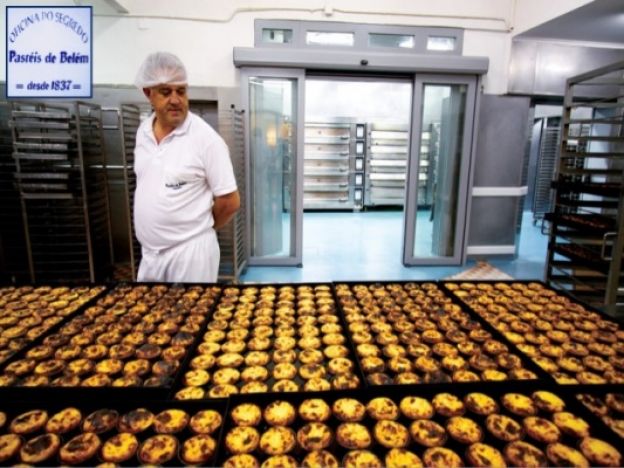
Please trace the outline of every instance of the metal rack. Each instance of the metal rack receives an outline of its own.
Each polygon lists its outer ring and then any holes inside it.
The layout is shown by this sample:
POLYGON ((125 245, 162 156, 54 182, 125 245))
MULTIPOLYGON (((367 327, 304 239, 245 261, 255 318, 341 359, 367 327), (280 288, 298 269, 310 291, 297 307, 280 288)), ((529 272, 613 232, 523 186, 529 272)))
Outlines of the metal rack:
POLYGON ((16 165, 14 176, 20 199, 31 281, 85 280, 96 281, 107 279, 110 274, 113 262, 112 242, 106 168, 106 155, 102 135, 101 110, 99 106, 81 102, 55 106, 33 102, 12 102, 9 123, 12 129, 13 155, 16 165))
POLYGON ((24 237, 22 213, 20 207, 20 197, 14 183, 14 174, 16 170, 16 165, 12 155, 12 134, 9 126, 10 110, 7 103, 2 103, 0 107, 0 217, 1 221, 0 226, 0 281, 7 283, 28 281, 29 277, 26 245, 24 237))
POLYGON ((351 184, 352 173, 354 166, 353 158, 352 123, 346 122, 305 122, 304 165, 304 209, 354 209, 354 203, 351 184))
POLYGON ((366 175, 365 206, 389 205, 404 206, 408 152, 408 140, 409 134, 407 125, 396 125, 380 123, 369 123, 368 128, 368 151, 366 161, 366 175))
POLYGON ((572 78, 567 81, 564 105, 563 126, 557 177, 553 185, 556 191, 553 211, 545 217, 551 224, 546 271, 546 280, 566 290, 578 299, 601 308, 612 315, 621 313, 624 305, 624 287, 622 265, 622 255, 624 251, 624 81, 622 77, 624 61, 572 78), (590 109, 589 117, 576 118, 579 109, 590 109))
POLYGON ((553 194, 551 185, 554 177, 557 163, 557 154, 560 142, 560 117, 555 118, 543 119, 541 136, 539 146, 539 151, 537 165, 537 178, 535 183, 533 203, 533 220, 536 222, 543 219, 545 214, 552 210, 553 194))
POLYGON ((231 222, 217 232, 221 253, 219 272, 219 281, 237 281, 241 273, 245 270, 247 263, 245 214, 246 210, 245 203, 246 198, 245 187, 245 165, 244 156, 245 152, 244 127, 244 111, 235 109, 233 105, 230 109, 219 109, 218 117, 219 121, 219 133, 225 140, 229 148, 241 202, 240 208, 231 222))
POLYGON ((126 203, 127 230, 129 251, 130 267, 130 272, 132 279, 136 279, 141 256, 141 248, 135 234, 133 218, 134 198, 134 194, 136 187, 136 176, 134 172, 134 151, 136 140, 136 133, 141 121, 141 116, 142 110, 138 105, 130 104, 122 104, 119 109, 120 125, 120 131, 122 150, 122 173, 124 184, 124 196, 126 203))

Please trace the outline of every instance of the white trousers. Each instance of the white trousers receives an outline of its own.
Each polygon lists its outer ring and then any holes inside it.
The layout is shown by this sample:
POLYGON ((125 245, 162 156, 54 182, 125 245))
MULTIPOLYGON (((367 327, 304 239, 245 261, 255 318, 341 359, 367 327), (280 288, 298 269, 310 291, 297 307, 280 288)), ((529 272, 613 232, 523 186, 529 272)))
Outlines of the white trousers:
POLYGON ((215 230, 211 229, 181 244, 162 251, 153 251, 142 248, 142 256, 136 281, 145 282, 189 282, 212 283, 217 281, 220 256, 220 251, 215 230))

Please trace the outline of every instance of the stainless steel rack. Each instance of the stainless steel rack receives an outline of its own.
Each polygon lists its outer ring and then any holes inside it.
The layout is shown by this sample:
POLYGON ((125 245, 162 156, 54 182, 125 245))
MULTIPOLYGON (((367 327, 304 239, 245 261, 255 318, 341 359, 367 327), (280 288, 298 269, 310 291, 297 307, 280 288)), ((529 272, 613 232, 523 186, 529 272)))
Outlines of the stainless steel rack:
MULTIPOLYGON (((354 124, 348 121, 338 121, 334 122, 305 122, 304 170, 304 209, 352 209, 356 207, 353 190, 355 162, 355 129, 354 124)), ((356 206, 361 206, 361 201, 356 206)))
POLYGON ((553 211, 546 216, 551 225, 546 270, 546 281, 563 288, 578 299, 603 309, 612 315, 621 314, 624 307, 624 273, 621 268, 624 247, 624 61, 568 79, 565 96, 561 145, 556 180, 553 185, 556 191, 553 211), (589 110, 589 117, 577 117, 579 109, 589 110))
POLYGON ((560 143, 560 117, 543 119, 541 137, 539 144, 539 151, 537 165, 537 178, 535 182, 533 204, 533 217, 534 223, 544 218, 545 214, 552 210, 553 198, 553 193, 551 185, 555 174, 557 163, 557 154, 560 143))
POLYGON ((24 237, 22 213, 20 207, 20 197, 14 183, 14 174, 16 170, 16 165, 12 155, 12 134, 9 126, 10 110, 7 103, 2 103, 0 107, 0 217, 1 221, 0 226, 0 280, 6 283, 19 282, 25 282, 30 278, 28 269, 27 252, 24 237))
POLYGON ((237 282, 240 275, 245 269, 247 265, 248 256, 246 248, 245 202, 246 198, 245 187, 245 169, 244 111, 239 110, 232 106, 228 109, 219 109, 218 118, 219 133, 225 140, 229 148, 241 202, 241 206, 231 222, 217 232, 221 253, 219 273, 219 281, 228 281, 237 282))
POLYGON ((11 103, 10 125, 12 132, 13 151, 12 155, 15 162, 14 183, 18 190, 27 249, 30 281, 86 280, 97 281, 109 278, 113 262, 112 242, 106 168, 106 153, 102 136, 101 110, 99 106, 81 102, 53 105, 34 102, 16 102, 11 103))
POLYGON ((366 175, 365 206, 389 205, 402 206, 405 199, 405 192, 408 156, 408 140, 409 134, 407 125, 396 125, 381 123, 369 123, 368 128, 368 151, 366 161, 366 175))
POLYGON ((122 163, 123 167, 122 171, 124 186, 124 196, 126 203, 126 216, 130 267, 129 271, 134 281, 137 277, 138 268, 141 258, 141 248, 135 234, 133 218, 134 194, 136 187, 136 176, 134 170, 134 151, 136 140, 136 134, 141 121, 141 116, 142 110, 138 105, 130 104, 122 104, 119 109, 120 123, 120 131, 122 150, 122 163))

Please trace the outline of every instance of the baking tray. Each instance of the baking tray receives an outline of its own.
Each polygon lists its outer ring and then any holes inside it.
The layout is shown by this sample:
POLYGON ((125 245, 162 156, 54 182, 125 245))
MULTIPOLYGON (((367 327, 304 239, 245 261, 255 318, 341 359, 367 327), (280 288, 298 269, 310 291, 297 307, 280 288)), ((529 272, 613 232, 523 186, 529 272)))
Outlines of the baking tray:
MULTIPOLYGON (((417 396, 431 401, 434 396, 440 393, 450 393, 462 399, 467 393, 477 392, 484 393, 495 399, 499 404, 499 413, 510 416, 522 425, 522 417, 514 415, 500 404, 500 398, 506 393, 518 393, 530 396, 534 391, 543 390, 553 392, 562 398, 566 405, 565 411, 569 411, 582 418, 590 425, 590 434, 607 442, 622 451, 621 440, 599 420, 570 395, 560 391, 560 387, 544 382, 537 384, 533 381, 522 381, 518 382, 489 382, 486 386, 478 382, 459 385, 454 384, 420 385, 397 385, 368 388, 365 392, 354 390, 347 390, 327 392, 298 393, 239 394, 230 396, 228 414, 224 423, 221 446, 216 464, 221 467, 231 454, 225 445, 225 437, 234 424, 230 415, 233 409, 242 403, 252 403, 260 406, 262 410, 269 404, 277 400, 290 402, 297 410, 300 403, 309 398, 321 398, 331 407, 334 401, 340 398, 354 398, 365 404, 375 397, 388 397, 398 406, 402 398, 409 396, 417 396)), ((483 433, 482 441, 502 451, 505 443, 491 435, 484 425, 485 418, 467 410, 465 415, 481 426, 483 433)), ((334 439, 326 449, 336 457, 339 463, 348 450, 342 447, 335 441, 335 431, 340 421, 332 415, 325 423, 332 429, 334 439)), ((368 428, 371 433, 372 445, 367 448, 379 457, 382 462, 388 449, 375 442, 372 431, 375 421, 367 414, 361 423, 368 428)), ((444 446, 454 451, 467 463, 464 453, 468 445, 455 441, 449 436, 444 446)), ((410 437, 407 449, 418 455, 421 459, 425 448, 417 443, 410 437)), ((290 454, 301 464, 306 452, 297 445, 290 454)), ((576 448, 577 439, 562 433, 561 442, 576 448)), ((523 439, 544 451, 546 444, 537 441, 525 435, 523 439)), ((298 415, 291 427, 296 432, 306 423, 298 415)), ((445 427, 447 418, 436 413, 432 420, 445 427)), ((401 414, 397 421, 409 430, 409 426, 412 421, 401 414)), ((258 449, 251 453, 262 463, 267 457, 258 449)), ((263 420, 257 428, 260 435, 270 426, 263 420)), ((550 419, 550 413, 540 410, 538 416, 550 419)))
MULTIPOLYGON (((445 297, 449 298, 451 302, 459 306, 463 312, 469 315, 472 320, 478 323, 481 327, 492 335, 492 339, 496 340, 508 345, 510 344, 501 333, 484 320, 474 311, 447 290, 441 286, 441 283, 434 281, 408 281, 403 280, 399 281, 346 281, 334 282, 334 288, 339 285, 347 285, 352 289, 353 286, 362 285, 366 286, 377 285, 385 286, 395 284, 403 286, 407 284, 414 284, 420 287, 425 284, 433 284, 442 292, 445 297)), ((509 352, 516 355, 521 361, 522 367, 533 372, 537 377, 537 379, 543 379, 550 381, 551 377, 546 373, 523 353, 522 353, 514 346, 509 346, 509 352)), ((343 305, 339 302, 340 313, 344 315, 343 305)), ((356 352, 357 359, 361 367, 360 357, 356 352)), ((497 366, 497 370, 503 370, 501 366, 497 366)), ((387 365, 388 359, 384 357, 384 359, 387 365)), ((421 385, 431 385, 427 383, 421 383, 421 385)), ((534 382, 536 379, 529 379, 534 382)), ((483 383, 490 381, 480 381, 483 383)), ((520 381, 516 380, 509 379, 513 381, 520 381)), ((442 360, 439 357, 438 361, 442 360)), ((445 339, 445 342, 449 341, 445 339)))
POLYGON ((17 152, 12 153, 13 158, 18 159, 22 161, 69 161, 69 156, 65 153, 39 153, 17 152))
POLYGON ((611 231, 615 229, 614 220, 606 216, 595 214, 582 213, 566 214, 547 213, 543 216, 545 220, 553 223, 580 231, 582 231, 584 235, 587 235, 588 231, 600 236, 601 238, 605 231, 611 231), (593 220, 594 224, 590 224, 593 220))
MULTIPOLYGON (((336 298, 330 283, 286 283, 282 284, 268 283, 264 284, 252 284, 234 285, 230 286, 240 289, 241 291, 247 288, 256 288, 260 289, 264 287, 273 287, 277 288, 285 286, 296 288, 300 286, 308 286, 313 288, 316 286, 328 286, 332 293, 332 297, 335 303, 336 302, 336 298)), ((354 373, 363 383, 363 376, 359 367, 357 360, 353 359, 354 351, 348 335, 343 333, 343 335, 346 339, 346 343, 344 345, 348 348, 354 367, 354 373)), ((343 330, 346 330, 346 326, 336 307, 335 313, 343 330)), ((293 380, 300 385, 305 381, 298 375, 293 380)), ((276 381, 271 377, 264 382, 269 386, 276 381)), ((266 366, 269 371, 271 371, 275 363, 271 362, 266 366)), ((180 378, 179 387, 175 390, 179 390, 184 387, 182 384, 183 376, 180 378)), ((195 350, 192 356, 193 358, 197 356, 197 350, 195 350)), ((239 387, 243 383, 239 381, 236 386, 239 387)), ((212 384, 205 386, 210 389, 213 385, 212 384)), ((222 354, 220 350, 216 355, 222 354)), ((212 315, 208 320, 212 320, 212 315)), ((202 343, 200 342, 197 347, 202 343)), ((272 351, 271 349, 266 352, 272 351)))
MULTIPOLYGON (((59 151, 63 151, 65 152, 70 151, 68 143, 37 143, 16 141, 13 144, 14 149, 18 150, 20 149, 24 150, 47 151, 51 151, 55 152, 59 151)), ((13 153, 13 157, 17 157, 18 152, 13 153)))
POLYGON ((597 271, 606 275, 609 273, 609 262, 601 259, 599 251, 594 249, 590 249, 579 244, 567 244, 553 243, 551 246, 554 253, 565 257, 571 260, 570 265, 571 268, 577 267, 581 267, 597 271), (570 245, 575 245, 577 251, 570 250, 566 247, 570 245), (588 257, 579 255, 578 251, 585 252, 588 257))
MULTIPOLYGON (((15 386, 0 388, 0 392, 11 398, 18 398, 25 393, 33 399, 53 399, 62 396, 67 393, 79 398, 86 393, 93 398, 102 398, 106 401, 119 398, 142 399, 163 399, 167 398, 177 376, 187 364, 190 355, 189 350, 193 348, 201 338, 207 322, 207 319, 202 325, 194 338, 193 342, 188 346, 178 368, 166 385, 155 387, 134 386, 128 387, 86 387, 82 386, 74 387, 55 387, 51 386, 31 387, 15 386)), ((118 289, 124 287, 165 285, 170 289, 174 287, 183 287, 200 286, 205 288, 217 286, 213 284, 185 283, 118 283, 109 287, 106 295, 99 296, 89 307, 95 305, 101 305, 106 308, 113 307, 102 305, 102 301, 118 289)), ((58 332, 61 328, 69 323, 74 319, 84 314, 88 307, 84 307, 80 314, 75 314, 55 327, 54 332, 47 333, 11 359, 11 362, 24 358, 30 349, 43 343, 46 337, 58 332)), ((215 304, 218 299, 220 293, 216 293, 215 304)), ((150 360, 151 365, 156 360, 150 360)))
POLYGON ((475 284, 480 283, 486 283, 490 284, 503 283, 508 284, 517 283, 527 285, 531 283, 536 283, 558 294, 566 297, 571 301, 580 305, 589 311, 599 314, 604 320, 611 321, 617 323, 620 327, 624 328, 624 318, 620 317, 613 317, 607 314, 603 311, 582 301, 580 301, 567 291, 564 289, 555 288, 543 280, 535 279, 533 280, 442 280, 438 282, 445 290, 446 293, 456 299, 461 300, 454 295, 451 291, 447 289, 445 285, 448 283, 471 283, 475 284))
POLYGON ((583 183, 577 182, 551 181, 551 188, 555 189, 562 192, 566 192, 583 193, 606 197, 617 198, 620 192, 620 183, 583 183))
POLYGON ((618 394, 620 398, 624 398, 624 388, 621 388, 620 391, 610 391, 600 386, 589 389, 579 392, 575 389, 565 389, 575 396, 579 400, 588 396, 593 400, 586 402, 581 400, 582 404, 598 418, 602 420, 605 425, 624 441, 624 412, 615 409, 606 404, 606 395, 612 393, 618 394), (617 424, 617 430, 612 426, 617 424))
MULTIPOLYGON (((342 335, 347 340, 344 344, 350 352, 348 357, 354 364, 354 373, 360 381, 360 386, 365 388, 365 382, 364 375, 355 354, 355 350, 349 334, 347 331, 347 326, 343 316, 339 311, 334 289, 330 283, 289 283, 279 284, 275 283, 249 284, 245 283, 239 285, 223 286, 224 290, 229 287, 237 288, 241 291, 248 288, 256 288, 259 290, 264 287, 274 287, 277 289, 281 287, 291 287, 296 288, 302 286, 306 286, 314 288, 316 286, 328 286, 336 306, 334 312, 338 319, 343 331, 342 335)), ((174 398, 176 392, 186 387, 183 383, 184 375, 191 368, 185 368, 178 378, 171 396, 174 398)), ((269 378, 263 382, 270 388, 276 381, 271 374, 275 364, 271 361, 265 366, 269 372, 269 378)), ((197 342, 196 346, 192 351, 188 362, 199 355, 198 349, 204 339, 203 338, 197 342)), ((206 392, 205 399, 214 399, 207 396, 207 391, 215 385, 211 381, 202 387, 206 392)), ((290 379, 294 381, 301 387, 305 382, 297 372, 296 378, 290 379)), ((208 319, 207 324, 212 321, 214 312, 218 307, 218 301, 208 319)), ((240 380, 235 384, 238 390, 244 383, 240 380)), ((224 353, 221 350, 214 354, 215 358, 224 353)), ((297 345, 294 349, 298 354, 301 350, 297 345)), ((248 350, 244 350, 241 354, 245 356, 248 350)), ((298 370, 300 362, 297 359, 296 364, 298 370)), ((271 353, 273 348, 264 351, 271 353)), ((210 369, 214 372, 216 365, 210 369)), ((328 374, 324 378, 329 379, 328 374)), ((230 331, 229 328, 223 331, 230 331)), ((329 361, 326 357, 324 361, 329 361)))
MULTIPOLYGON (((465 304, 466 307, 470 308, 470 306, 457 297, 453 292, 446 287, 447 284, 452 283, 458 284, 465 283, 471 283, 476 284, 481 283, 494 284, 498 283, 511 284, 516 283, 523 284, 536 283, 541 285, 545 288, 567 298, 583 307, 588 311, 600 315, 604 320, 617 324, 620 328, 624 329, 624 322, 620 319, 609 316, 600 310, 584 303, 575 298, 565 290, 555 289, 546 283, 540 280, 485 280, 463 281, 445 281, 439 282, 442 286, 453 299, 465 304)), ((563 384, 562 385, 581 389, 586 388, 600 387, 618 389, 624 387, 624 384, 615 383, 593 384, 582 384, 563 384)), ((516 348, 521 355, 533 362, 531 358, 517 348, 514 344, 510 342, 501 334, 505 341, 516 348)), ((549 373, 545 373, 550 381, 552 378, 549 373)), ((493 325, 487 324, 493 329, 493 325)), ((480 315, 475 311, 475 315, 480 315)), ((485 322, 488 321, 481 319, 485 322)))
MULTIPOLYGON (((79 282, 73 284, 67 283, 68 288, 86 286, 91 288, 94 287, 103 287, 105 288, 93 297, 66 316, 58 323, 46 330, 34 340, 27 340, 21 348, 21 349, 4 361, 0 361, 0 369, 4 369, 5 366, 14 360, 21 359, 30 348, 40 343, 48 334, 56 333, 65 323, 69 322, 72 318, 77 316, 87 308, 94 304, 102 296, 106 293, 107 289, 106 285, 100 283, 98 284, 79 282)), ((56 285, 48 284, 18 284, 9 284, 1 285, 0 287, 13 287, 18 288, 21 286, 32 286, 35 288, 39 286, 49 286, 56 287, 56 285)), ((0 387, 0 392, 4 390, 0 387)))
MULTIPOLYGON (((144 408, 150 411, 155 415, 166 409, 180 409, 187 412, 191 416, 201 410, 213 410, 218 412, 223 421, 227 412, 227 401, 205 401, 201 402, 193 401, 170 401, 158 400, 146 402, 141 399, 135 400, 121 399, 111 400, 83 399, 76 400, 64 395, 54 400, 48 401, 32 401, 14 400, 9 404, 0 404, 0 411, 7 413, 7 424, 0 429, 0 434, 8 433, 10 421, 16 416, 24 412, 36 409, 45 409, 50 417, 64 408, 73 407, 80 410, 84 418, 94 411, 101 409, 111 409, 117 411, 120 417, 125 413, 140 408, 144 408)), ((216 441, 216 451, 209 464, 214 465, 218 456, 218 452, 221 442, 223 424, 210 435, 216 441)), ((187 427, 174 435, 178 438, 179 446, 194 433, 187 427)), ((61 436, 61 445, 82 432, 81 426, 61 436)), ((76 466, 96 466, 103 462, 99 454, 76 466)), ((152 426, 136 436, 140 443, 146 439, 156 434, 152 426)), ((116 466, 137 466, 142 464, 136 455, 125 462, 120 463, 116 466)), ((63 465, 57 454, 52 458, 36 466, 63 465)), ((111 437, 118 433, 118 428, 99 434, 102 444, 111 437)), ((178 453, 177 456, 161 466, 185 466, 178 453)), ((17 456, 0 463, 0 466, 12 466, 20 462, 17 456)), ((45 433, 43 429, 24 436, 26 440, 45 433)))

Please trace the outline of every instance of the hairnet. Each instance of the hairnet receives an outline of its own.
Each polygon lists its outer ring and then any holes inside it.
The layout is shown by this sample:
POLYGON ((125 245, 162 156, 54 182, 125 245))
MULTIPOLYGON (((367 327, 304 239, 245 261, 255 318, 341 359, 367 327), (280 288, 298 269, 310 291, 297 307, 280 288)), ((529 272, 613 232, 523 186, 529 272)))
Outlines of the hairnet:
POLYGON ((185 67, 178 57, 168 52, 156 52, 147 56, 140 68, 135 79, 135 85, 140 88, 148 88, 156 86, 160 84, 187 84, 187 75, 185 67))

